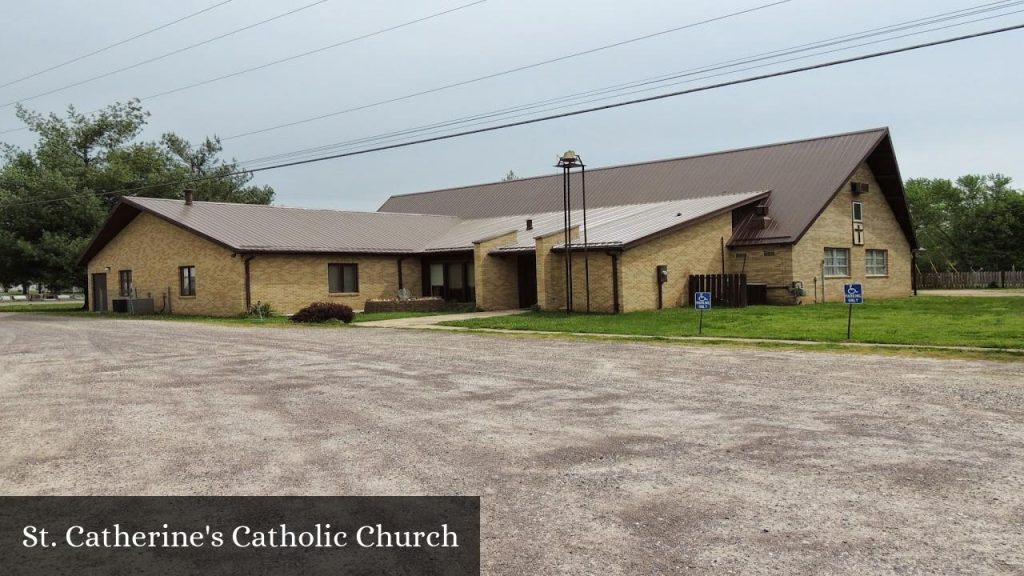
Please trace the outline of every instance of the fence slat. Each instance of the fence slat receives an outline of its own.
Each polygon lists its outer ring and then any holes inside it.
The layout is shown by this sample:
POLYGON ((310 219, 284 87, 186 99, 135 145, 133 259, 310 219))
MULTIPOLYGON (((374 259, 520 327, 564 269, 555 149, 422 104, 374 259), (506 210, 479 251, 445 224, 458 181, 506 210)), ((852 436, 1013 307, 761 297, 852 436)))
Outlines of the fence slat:
POLYGON ((727 307, 747 307, 747 280, 745 274, 698 274, 689 276, 688 283, 688 304, 693 305, 695 292, 711 292, 713 305, 727 307))
POLYGON ((919 289, 971 289, 994 288, 1024 288, 1024 271, 1018 270, 1008 271, 940 272, 917 273, 917 285, 919 289))

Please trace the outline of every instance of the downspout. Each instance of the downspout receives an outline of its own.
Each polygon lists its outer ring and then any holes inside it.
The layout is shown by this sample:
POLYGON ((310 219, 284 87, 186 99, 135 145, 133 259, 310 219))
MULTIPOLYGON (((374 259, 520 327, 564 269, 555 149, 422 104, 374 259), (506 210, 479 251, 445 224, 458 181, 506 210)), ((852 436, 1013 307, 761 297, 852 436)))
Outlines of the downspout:
POLYGON ((398 289, 399 291, 403 290, 404 286, 403 274, 402 263, 405 257, 403 256, 397 256, 397 269, 398 289))
POLYGON ((252 308, 251 276, 251 268, 250 263, 255 256, 256 255, 250 254, 243 257, 244 271, 245 304, 245 309, 246 313, 250 312, 252 308))
POLYGON ((721 268, 723 277, 726 273, 725 256, 725 248, 724 235, 721 239, 721 268))
POLYGON ((912 248, 912 258, 911 275, 913 296, 917 296, 918 294, 917 278, 918 272, 916 261, 916 257, 917 251, 912 248))

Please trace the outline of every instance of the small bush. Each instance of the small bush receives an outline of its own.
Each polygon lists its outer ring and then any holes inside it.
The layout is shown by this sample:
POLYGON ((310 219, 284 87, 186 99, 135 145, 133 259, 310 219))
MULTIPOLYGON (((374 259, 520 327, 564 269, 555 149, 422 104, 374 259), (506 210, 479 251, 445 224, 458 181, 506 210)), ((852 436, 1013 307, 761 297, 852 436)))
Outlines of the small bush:
POLYGON ((255 318, 263 319, 272 315, 273 311, 270 304, 257 301, 254 305, 251 306, 248 315, 255 318))
POLYGON ((339 320, 347 324, 353 321, 355 315, 351 307, 343 304, 326 302, 319 302, 308 305, 291 316, 291 321, 302 323, 322 323, 331 320, 339 320))

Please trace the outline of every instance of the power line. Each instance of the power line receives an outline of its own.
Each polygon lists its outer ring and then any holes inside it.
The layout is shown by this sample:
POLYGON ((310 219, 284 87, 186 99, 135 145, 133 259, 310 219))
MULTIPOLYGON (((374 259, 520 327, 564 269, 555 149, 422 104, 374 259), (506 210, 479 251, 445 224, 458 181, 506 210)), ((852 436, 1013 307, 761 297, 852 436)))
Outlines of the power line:
POLYGON ((488 0, 476 0, 476 1, 396 25, 385 28, 322 47, 266 63, 231 73, 156 93, 140 98, 141 102, 172 94, 242 75, 315 54, 383 34, 455 12, 486 2, 488 0))
POLYGON ((793 0, 779 0, 751 8, 675 27, 582 51, 512 68, 463 81, 453 83, 355 107, 243 133, 222 137, 224 141, 240 138, 302 124, 384 105, 471 84, 498 77, 563 61, 625 45, 683 30, 692 28, 788 3, 793 0))
POLYGON ((10 107, 16 104, 52 94, 85 84, 167 58, 248 30, 261 26, 297 13, 328 1, 329 0, 318 0, 311 3, 266 19, 216 36, 142 61, 73 83, 30 96, 11 101, 1 105, 0 108, 10 107))
MULTIPOLYGON (((544 122, 618 108, 745 84, 858 62, 948 44, 1024 29, 1024 23, 995 29, 882 51, 819 63, 682 90, 524 120, 411 141, 374 147, 302 160, 291 161, 263 167, 239 170, 223 174, 195 177, 137 187, 121 189, 102 193, 96 196, 107 196, 181 184, 188 184, 314 163, 401 148, 544 122)), ((67 197, 7 204, 7 206, 54 202, 73 197, 67 197)))
MULTIPOLYGON (((350 148, 357 145, 389 140, 418 133, 436 134, 451 126, 460 125, 476 126, 495 121, 496 116, 506 119, 522 117, 529 114, 509 115, 518 112, 540 108, 551 104, 604 94, 612 95, 546 108, 539 112, 547 112, 609 99, 722 76, 809 58, 970 24, 1024 12, 1019 10, 880 39, 782 60, 776 58, 860 40, 974 15, 994 10, 988 7, 983 10, 960 10, 832 38, 719 63, 702 66, 682 71, 548 99, 401 130, 289 152, 265 156, 242 161, 243 165, 257 164, 332 150, 350 148), (775 60, 768 63, 740 68, 735 66, 768 60, 775 60), (665 84, 668 80, 703 75, 680 82, 665 84), (652 85, 656 86, 631 91, 623 94, 623 90, 652 85), (723 69, 727 71, 715 74, 706 74, 723 69), (959 16, 948 16, 958 12, 959 16)), ((1009 3, 1001 2, 998 10, 1024 4, 1023 0, 1009 3)))
POLYGON ((0 88, 4 88, 41 75, 99 54, 174 25, 202 14, 229 3, 234 0, 225 0, 220 2, 143 32, 137 34, 130 37, 60 63, 8 82, 4 84, 0 84, 0 88))

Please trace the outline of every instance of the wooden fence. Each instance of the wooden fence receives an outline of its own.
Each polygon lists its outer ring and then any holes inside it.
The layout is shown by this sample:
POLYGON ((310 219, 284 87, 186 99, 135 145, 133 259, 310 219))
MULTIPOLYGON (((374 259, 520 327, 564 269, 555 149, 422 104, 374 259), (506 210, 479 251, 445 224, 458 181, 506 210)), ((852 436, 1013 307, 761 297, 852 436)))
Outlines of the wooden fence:
POLYGON ((995 288, 1024 288, 1024 271, 990 271, 968 272, 930 272, 917 274, 917 288, 922 289, 972 289, 995 288))
POLYGON ((694 293, 699 292, 711 292, 713 306, 742 307, 747 307, 747 280, 745 274, 707 274, 703 275, 690 275, 688 283, 688 303, 691 307, 694 302, 694 293))

